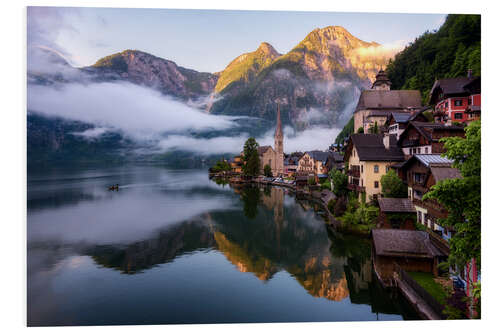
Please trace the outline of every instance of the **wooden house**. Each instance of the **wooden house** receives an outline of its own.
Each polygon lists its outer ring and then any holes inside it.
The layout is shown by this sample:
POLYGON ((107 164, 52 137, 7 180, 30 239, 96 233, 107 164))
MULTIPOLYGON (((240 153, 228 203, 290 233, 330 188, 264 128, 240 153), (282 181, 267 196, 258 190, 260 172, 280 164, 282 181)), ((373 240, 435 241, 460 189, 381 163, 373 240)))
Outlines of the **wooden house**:
POLYGON ((435 245, 433 240, 427 232, 423 231, 392 229, 372 229, 373 251, 373 262, 376 274, 381 281, 384 282, 391 280, 394 272, 394 264, 397 264, 406 271, 425 272, 431 273, 437 276, 439 272, 438 268, 438 264, 446 259, 446 254, 439 247, 435 245))
POLYGON ((400 135, 406 128, 409 122, 411 121, 428 122, 428 120, 423 113, 431 108, 424 108, 410 113, 408 112, 392 112, 387 118, 387 120, 384 126, 387 130, 388 134, 392 135, 396 135, 396 138, 399 139, 400 135))
POLYGON ((407 198, 388 198, 382 197, 378 198, 378 202, 380 210, 378 226, 379 228, 396 229, 415 230, 416 210, 411 200, 407 198))
POLYGON ((458 122, 460 123, 473 121, 480 118, 481 100, 481 78, 472 76, 470 70, 466 77, 447 78, 436 80, 429 94, 429 100, 430 104, 435 104, 434 113, 435 121, 445 123, 458 122))
POLYGON ((444 152, 444 143, 439 141, 441 138, 454 136, 465 137, 464 127, 460 126, 447 125, 439 123, 435 123, 414 121, 410 121, 405 129, 401 134, 398 141, 398 144, 402 149, 406 159, 410 158, 413 154, 440 154, 444 152))
POLYGON ((436 154, 421 155, 417 153, 399 167, 399 174, 402 179, 408 186, 408 195, 414 206, 417 212, 417 222, 423 224, 447 240, 451 237, 452 230, 439 225, 437 222, 439 218, 446 218, 447 214, 446 209, 436 201, 431 199, 423 200, 423 196, 431 189, 431 187, 441 180, 461 177, 460 173, 457 169, 452 167, 453 161, 436 154))

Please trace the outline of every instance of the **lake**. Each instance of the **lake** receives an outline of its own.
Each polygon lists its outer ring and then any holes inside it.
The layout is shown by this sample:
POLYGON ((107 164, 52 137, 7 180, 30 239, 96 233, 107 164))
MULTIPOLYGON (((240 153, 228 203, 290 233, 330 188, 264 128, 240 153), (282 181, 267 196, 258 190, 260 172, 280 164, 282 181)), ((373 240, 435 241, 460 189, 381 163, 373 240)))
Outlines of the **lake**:
POLYGON ((235 188, 209 180, 206 170, 179 170, 149 165, 128 165, 124 166, 90 166, 30 169, 28 173, 27 234, 28 247, 27 278, 28 326, 69 325, 90 325, 279 322, 393 320, 418 318, 398 295, 388 295, 373 278, 371 260, 371 244, 369 240, 328 230, 321 215, 311 202, 298 199, 281 188, 271 187, 249 187, 235 188), (119 184, 119 191, 108 191, 108 185, 119 184))

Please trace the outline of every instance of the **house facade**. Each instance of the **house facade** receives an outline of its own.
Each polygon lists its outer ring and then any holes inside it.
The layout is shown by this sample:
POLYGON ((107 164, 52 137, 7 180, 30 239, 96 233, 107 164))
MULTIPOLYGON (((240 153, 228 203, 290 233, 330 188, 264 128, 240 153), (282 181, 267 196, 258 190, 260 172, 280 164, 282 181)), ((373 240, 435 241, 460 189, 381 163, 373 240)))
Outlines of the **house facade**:
POLYGON ((398 112, 393 112, 388 116, 384 127, 386 128, 388 134, 395 135, 398 140, 400 136, 404 131, 410 121, 428 122, 428 119, 422 113, 426 111, 431 108, 424 108, 417 111, 411 113, 405 112, 404 113, 398 112))
POLYGON ((235 156, 230 160, 231 171, 234 173, 242 173, 242 168, 244 163, 243 160, 242 154, 235 156))
POLYGON ((461 176, 458 170, 452 167, 453 161, 441 156, 437 154, 429 154, 425 155, 417 154, 414 155, 402 165, 400 174, 404 181, 408 186, 408 198, 412 201, 417 213, 417 223, 420 223, 439 234, 444 240, 449 240, 453 231, 438 224, 438 219, 447 217, 447 212, 445 208, 436 201, 431 199, 423 200, 423 196, 430 191, 431 187, 441 180, 459 178, 461 176))
POLYGON ((416 154, 441 154, 445 151, 443 142, 439 142, 441 138, 455 136, 464 137, 465 133, 464 128, 460 126, 448 125, 439 123, 435 123, 414 121, 410 121, 405 129, 401 134, 398 141, 398 145, 402 148, 404 154, 407 159, 416 154))
POLYGON ((360 200, 365 192, 365 200, 369 201, 378 197, 381 192, 381 177, 389 171, 391 165, 405 160, 402 150, 397 145, 396 136, 377 134, 352 134, 349 140, 346 152, 344 156, 344 161, 348 163, 347 176, 348 174, 348 188, 357 193, 360 200))
POLYGON ((297 173, 303 174, 316 175, 314 176, 324 175, 328 173, 328 169, 326 163, 329 153, 321 151, 309 151, 304 153, 304 155, 300 158, 298 162, 297 173))
POLYGON ((435 104, 434 114, 435 120, 442 123, 451 122, 465 123, 476 120, 480 118, 481 100, 481 78, 471 76, 469 72, 467 77, 449 78, 436 80, 430 92, 429 100, 430 104, 435 104))

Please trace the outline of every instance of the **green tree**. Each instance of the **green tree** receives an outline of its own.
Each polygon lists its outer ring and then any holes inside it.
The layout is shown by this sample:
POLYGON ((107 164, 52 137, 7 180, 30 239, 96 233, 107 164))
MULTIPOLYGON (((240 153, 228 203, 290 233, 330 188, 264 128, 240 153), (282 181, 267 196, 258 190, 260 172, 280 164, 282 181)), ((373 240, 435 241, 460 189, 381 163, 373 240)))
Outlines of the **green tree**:
POLYGON ((333 183, 333 190, 334 194, 338 197, 346 196, 348 192, 348 187, 347 189, 348 181, 348 176, 340 171, 335 169, 334 169, 330 171, 329 176, 333 183))
POLYGON ((398 176, 394 170, 390 169, 389 172, 381 177, 382 193, 384 197, 395 198, 408 198, 408 188, 398 176))
POLYGON ((215 172, 216 173, 224 171, 231 171, 231 167, 229 163, 223 157, 221 160, 217 161, 215 165, 211 168, 210 169, 211 172, 215 172))
POLYGON ((374 134, 378 134, 379 132, 378 123, 375 121, 373 125, 371 125, 369 129, 369 133, 374 134))
POLYGON ((448 261, 449 265, 457 265, 461 270, 471 259, 475 258, 479 269, 481 261, 481 124, 479 120, 469 124, 465 129, 465 138, 455 137, 442 138, 446 151, 443 155, 453 160, 453 166, 459 170, 462 177, 460 178, 442 180, 432 187, 430 191, 424 195, 423 199, 435 199, 447 209, 448 213, 447 218, 438 220, 442 225, 452 227, 454 232, 450 240, 450 255, 448 261))
POLYGON ((272 170, 270 165, 268 164, 267 163, 264 167, 264 174, 266 177, 270 177, 274 176, 272 174, 272 170))
POLYGON ((243 156, 244 164, 242 168, 243 170, 243 174, 247 176, 258 176, 260 169, 260 160, 258 152, 258 148, 259 146, 255 138, 251 137, 244 143, 243 156))
POLYGON ((343 144, 345 138, 348 138, 354 131, 354 116, 352 116, 348 122, 343 128, 336 138, 335 141, 336 144, 343 144))
POLYGON ((443 25, 436 31, 431 32, 427 31, 411 43, 391 60, 387 66, 386 71, 389 78, 392 83, 391 89, 416 89, 421 91, 423 101, 427 102, 428 93, 436 79, 461 76, 465 76, 467 69, 472 69, 474 75, 480 75, 481 63, 481 15, 458 15, 448 15, 443 25))
POLYGON ((357 131, 358 134, 363 134, 364 132, 364 131, 363 127, 359 127, 357 131))

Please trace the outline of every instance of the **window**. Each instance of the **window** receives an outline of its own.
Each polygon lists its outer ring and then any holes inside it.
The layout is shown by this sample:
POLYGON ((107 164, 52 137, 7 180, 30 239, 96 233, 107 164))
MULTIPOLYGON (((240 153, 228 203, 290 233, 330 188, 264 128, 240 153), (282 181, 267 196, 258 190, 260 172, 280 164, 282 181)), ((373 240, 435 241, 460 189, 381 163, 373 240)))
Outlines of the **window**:
POLYGON ((425 154, 428 154, 428 147, 425 147, 424 150, 425 150, 425 154))
POLYGON ((417 154, 420 154, 421 150, 421 148, 417 148, 417 154))
POLYGON ((390 168, 387 164, 386 169, 386 173, 388 173, 390 168))
POLYGON ((379 171, 379 166, 378 165, 374 165, 374 173, 378 173, 379 171))
POLYGON ((422 222, 421 213, 421 211, 418 211, 417 214, 417 220, 418 222, 422 222))
POLYGON ((457 106, 461 106, 463 105, 463 101, 460 99, 456 100, 454 100, 454 105, 457 106))
POLYGON ((472 105, 472 98, 471 95, 468 99, 468 105, 472 105))
POLYGON ((454 119, 463 119, 463 114, 461 113, 455 113, 454 117, 456 118, 454 119))
POLYGON ((445 108, 448 108, 448 102, 445 102, 445 108))
POLYGON ((374 187, 377 188, 379 188, 379 182, 377 181, 374 182, 374 187))
POLYGON ((361 165, 361 173, 363 173, 363 165, 361 165))

